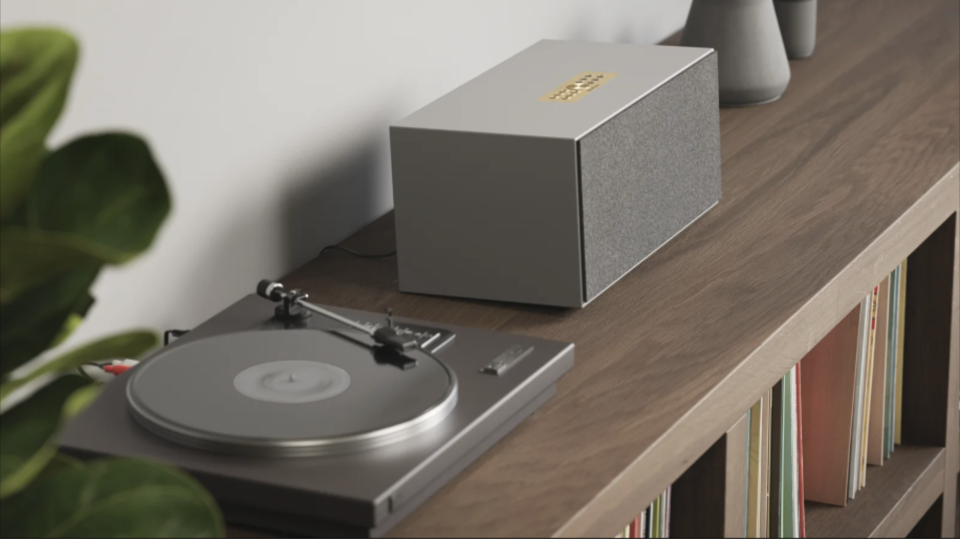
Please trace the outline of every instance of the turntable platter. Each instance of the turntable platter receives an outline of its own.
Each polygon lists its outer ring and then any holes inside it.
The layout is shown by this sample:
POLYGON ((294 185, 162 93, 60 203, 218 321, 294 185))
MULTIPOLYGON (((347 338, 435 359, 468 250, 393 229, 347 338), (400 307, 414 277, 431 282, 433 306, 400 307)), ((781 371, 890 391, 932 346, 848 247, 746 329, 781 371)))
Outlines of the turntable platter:
POLYGON ((134 370, 127 386, 127 395, 134 418, 150 431, 177 442, 199 448, 230 453, 264 456, 318 455, 359 450, 389 443, 432 427, 445 417, 456 404, 457 386, 453 372, 439 360, 418 350, 409 353, 417 358, 417 367, 405 370, 375 361, 373 350, 329 332, 313 329, 239 332, 199 340, 164 351, 134 370))

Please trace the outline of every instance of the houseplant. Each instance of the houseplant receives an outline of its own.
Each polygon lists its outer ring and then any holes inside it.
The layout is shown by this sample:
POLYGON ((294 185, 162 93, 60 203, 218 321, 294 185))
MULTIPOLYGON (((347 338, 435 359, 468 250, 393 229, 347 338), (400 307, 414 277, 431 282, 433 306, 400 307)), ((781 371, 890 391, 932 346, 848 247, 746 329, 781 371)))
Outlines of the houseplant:
POLYGON ((69 34, 53 29, 29 28, 0 32, 0 403, 27 383, 42 386, 30 396, 10 406, 0 416, 0 536, 76 536, 212 536, 222 534, 222 520, 212 498, 188 475, 158 463, 131 459, 104 459, 84 463, 57 453, 56 439, 61 426, 96 396, 99 386, 75 374, 80 365, 107 359, 137 357, 157 344, 153 332, 134 331, 101 339, 30 368, 26 363, 59 343, 75 328, 94 301, 88 290, 103 265, 125 263, 148 248, 171 206, 165 183, 146 143, 131 133, 103 133, 80 137, 52 151, 46 148, 46 138, 63 108, 78 55, 78 44, 69 34))

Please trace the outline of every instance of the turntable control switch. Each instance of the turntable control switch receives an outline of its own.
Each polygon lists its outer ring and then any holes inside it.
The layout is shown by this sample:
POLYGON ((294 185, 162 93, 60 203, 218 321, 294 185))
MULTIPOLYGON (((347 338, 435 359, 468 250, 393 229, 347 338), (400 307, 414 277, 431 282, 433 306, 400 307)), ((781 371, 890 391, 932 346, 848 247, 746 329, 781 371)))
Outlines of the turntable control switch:
POLYGON ((530 354, 534 348, 521 345, 514 345, 506 350, 489 363, 479 370, 480 372, 499 376, 503 374, 530 354))

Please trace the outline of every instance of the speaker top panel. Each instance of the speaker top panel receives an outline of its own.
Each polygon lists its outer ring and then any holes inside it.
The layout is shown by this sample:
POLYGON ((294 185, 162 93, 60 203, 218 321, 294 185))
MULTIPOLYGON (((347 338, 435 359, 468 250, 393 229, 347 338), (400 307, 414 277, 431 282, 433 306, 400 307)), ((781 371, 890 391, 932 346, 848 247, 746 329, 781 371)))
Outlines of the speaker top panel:
POLYGON ((577 140, 712 53, 712 49, 684 47, 542 40, 396 123, 393 127, 428 129, 556 138, 577 140))

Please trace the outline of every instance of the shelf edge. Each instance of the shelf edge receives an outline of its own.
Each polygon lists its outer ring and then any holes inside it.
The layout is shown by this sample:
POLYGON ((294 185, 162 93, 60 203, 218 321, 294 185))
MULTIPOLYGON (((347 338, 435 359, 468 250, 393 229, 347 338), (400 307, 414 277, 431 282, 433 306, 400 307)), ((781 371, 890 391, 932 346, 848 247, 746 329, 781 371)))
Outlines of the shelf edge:
POLYGON ((942 449, 886 516, 869 535, 869 537, 905 537, 923 516, 930 507, 943 492, 944 481, 945 449, 942 449))
POLYGON ((729 375, 662 436, 642 453, 588 503, 576 512, 553 533, 552 537, 605 536, 611 529, 611 522, 630 521, 638 499, 651 499, 671 483, 733 425, 760 396, 808 353, 856 304, 859 299, 904 259, 960 207, 960 162, 950 167, 933 186, 751 353, 729 375), (670 467, 665 463, 682 462, 681 467, 670 467), (696 413, 697 409, 714 411, 696 413))

